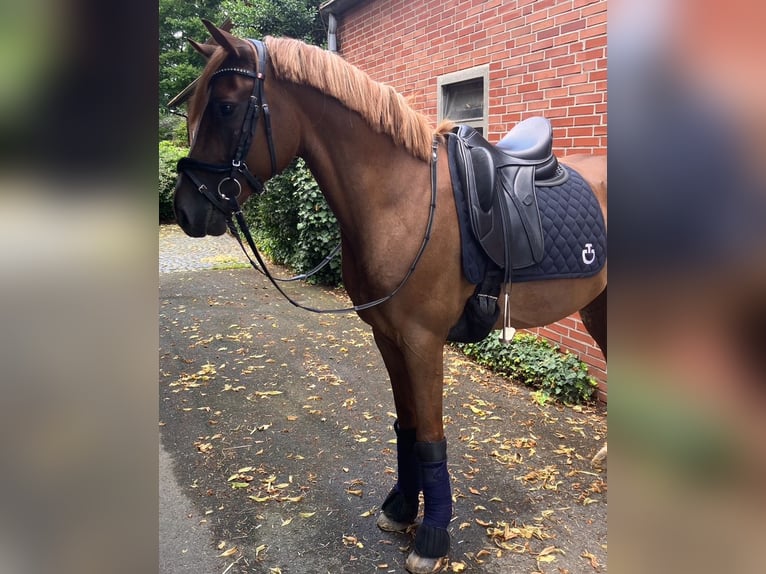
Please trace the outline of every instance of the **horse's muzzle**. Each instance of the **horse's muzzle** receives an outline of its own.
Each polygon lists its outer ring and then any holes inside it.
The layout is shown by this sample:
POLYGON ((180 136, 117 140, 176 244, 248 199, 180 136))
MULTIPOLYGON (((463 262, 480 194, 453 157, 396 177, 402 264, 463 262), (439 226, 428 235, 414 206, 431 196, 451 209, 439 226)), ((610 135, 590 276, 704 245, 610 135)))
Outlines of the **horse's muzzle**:
POLYGON ((195 237, 203 237, 207 235, 219 236, 225 233, 227 229, 226 219, 223 214, 217 209, 202 195, 194 189, 185 188, 179 177, 179 182, 176 187, 174 199, 174 209, 177 223, 188 236, 195 237))

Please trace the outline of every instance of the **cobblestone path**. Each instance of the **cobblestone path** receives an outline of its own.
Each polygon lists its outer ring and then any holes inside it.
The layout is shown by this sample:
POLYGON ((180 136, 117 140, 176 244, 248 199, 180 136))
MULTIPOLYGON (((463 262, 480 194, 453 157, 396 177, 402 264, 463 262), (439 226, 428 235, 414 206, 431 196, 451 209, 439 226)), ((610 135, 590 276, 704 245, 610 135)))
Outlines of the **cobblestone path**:
POLYGON ((239 245, 233 237, 228 234, 216 237, 195 238, 187 236, 179 226, 174 224, 159 225, 159 272, 163 273, 243 266, 249 265, 239 245))

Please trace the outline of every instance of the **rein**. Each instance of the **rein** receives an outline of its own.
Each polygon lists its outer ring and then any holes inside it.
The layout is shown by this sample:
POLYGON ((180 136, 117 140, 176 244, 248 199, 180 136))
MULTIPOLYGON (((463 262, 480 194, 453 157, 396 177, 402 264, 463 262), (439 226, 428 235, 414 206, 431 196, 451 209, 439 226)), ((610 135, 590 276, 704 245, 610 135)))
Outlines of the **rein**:
POLYGON ((262 111, 270 158, 272 175, 276 174, 276 156, 269 110, 264 91, 267 51, 266 45, 260 41, 251 39, 259 63, 256 72, 239 68, 223 68, 215 72, 210 78, 225 74, 235 74, 253 78, 254 83, 238 144, 231 164, 213 164, 187 157, 182 158, 177 165, 178 172, 188 177, 197 188, 213 206, 224 214, 228 228, 239 244, 252 267, 265 276, 285 299, 294 306, 307 311, 323 314, 357 312, 372 308, 390 300, 402 289, 413 273, 423 254, 430 239, 436 211, 437 183, 438 138, 434 135, 430 165, 431 193, 428 219, 424 238, 416 255, 407 272, 398 285, 387 295, 376 300, 350 307, 335 309, 320 309, 301 304, 290 297, 278 283, 305 279, 315 274, 324 267, 337 255, 341 248, 341 243, 316 267, 307 273, 284 279, 274 277, 263 260, 256 246, 237 199, 241 193, 241 185, 236 176, 241 173, 258 196, 264 192, 264 183, 251 173, 244 160, 248 153, 262 111), (220 180, 214 193, 191 170, 204 171, 228 175, 220 180), (222 186, 228 182, 235 184, 236 193, 227 195, 222 190, 222 186), (255 262, 249 255, 241 239, 240 230, 255 257, 255 262))
MULTIPOLYGON (((301 309, 315 313, 324 314, 333 314, 363 311, 387 302, 391 299, 401 290, 413 273, 423 254, 430 239, 435 216, 437 192, 437 177, 438 143, 435 135, 432 145, 432 152, 430 168, 431 172, 431 198, 429 208, 429 215, 424 238, 416 255, 406 274, 397 286, 386 296, 366 303, 338 309, 320 309, 301 304, 290 297, 281 287, 278 283, 279 279, 272 276, 255 245, 241 209, 237 210, 234 214, 248 244, 256 257, 257 263, 250 257, 230 216, 227 216, 227 224, 254 269, 265 275, 279 292, 290 304, 301 309)), ((340 246, 339 244, 328 257, 313 270, 306 274, 282 281, 291 281, 308 277, 315 273, 327 264, 339 252, 340 246)), ((233 203, 236 204, 236 199, 232 199, 233 203)))

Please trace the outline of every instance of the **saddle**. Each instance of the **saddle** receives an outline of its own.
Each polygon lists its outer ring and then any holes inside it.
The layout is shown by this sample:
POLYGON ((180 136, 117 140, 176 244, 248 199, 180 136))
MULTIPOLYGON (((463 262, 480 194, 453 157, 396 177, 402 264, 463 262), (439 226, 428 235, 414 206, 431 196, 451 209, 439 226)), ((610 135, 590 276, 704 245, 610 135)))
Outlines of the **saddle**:
POLYGON ((534 265, 540 262, 544 254, 544 239, 535 190, 535 186, 554 186, 563 184, 568 178, 568 172, 560 166, 552 150, 552 131, 550 122, 542 117, 533 117, 519 123, 496 145, 492 145, 473 128, 466 125, 456 126, 449 135, 451 162, 459 179, 468 208, 473 234, 484 252, 503 272, 502 283, 510 283, 512 271, 534 265))

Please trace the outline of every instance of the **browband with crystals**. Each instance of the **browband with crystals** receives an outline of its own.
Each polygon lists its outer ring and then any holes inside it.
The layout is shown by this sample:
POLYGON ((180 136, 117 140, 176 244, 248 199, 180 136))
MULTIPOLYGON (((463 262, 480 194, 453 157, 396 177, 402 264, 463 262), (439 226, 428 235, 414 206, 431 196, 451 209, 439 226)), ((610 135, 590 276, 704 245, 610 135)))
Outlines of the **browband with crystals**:
POLYGON ((211 78, 224 73, 234 73, 248 77, 255 78, 261 77, 259 75, 247 69, 230 67, 228 68, 223 68, 218 70, 212 74, 211 78))

